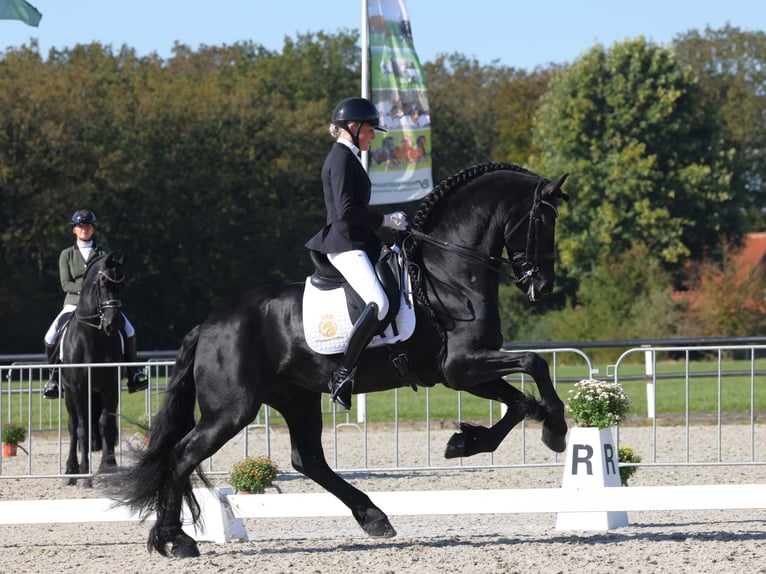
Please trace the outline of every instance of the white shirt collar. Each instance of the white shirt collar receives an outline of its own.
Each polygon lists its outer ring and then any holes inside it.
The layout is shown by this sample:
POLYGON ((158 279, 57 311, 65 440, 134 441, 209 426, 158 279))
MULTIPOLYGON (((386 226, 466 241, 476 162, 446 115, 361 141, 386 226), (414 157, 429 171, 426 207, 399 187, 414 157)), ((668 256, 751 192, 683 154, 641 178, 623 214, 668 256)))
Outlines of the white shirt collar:
POLYGON ((342 137, 338 137, 336 141, 346 146, 352 151, 354 155, 359 161, 361 164, 360 149, 349 140, 342 137))

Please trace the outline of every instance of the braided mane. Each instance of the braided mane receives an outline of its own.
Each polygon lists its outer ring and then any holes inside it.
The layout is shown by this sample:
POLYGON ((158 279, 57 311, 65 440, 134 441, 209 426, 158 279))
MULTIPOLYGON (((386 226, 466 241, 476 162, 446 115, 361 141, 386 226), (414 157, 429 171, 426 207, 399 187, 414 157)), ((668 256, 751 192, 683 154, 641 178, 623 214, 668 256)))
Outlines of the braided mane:
MULTIPOLYGON (((433 228, 434 222, 438 220, 446 203, 444 199, 475 179, 491 172, 503 170, 534 174, 530 171, 515 164, 507 163, 483 163, 466 168, 443 181, 430 192, 423 200, 413 218, 411 226, 414 230, 427 233, 433 228)), ((411 264, 409 269, 413 290, 416 297, 422 302, 427 313, 436 326, 442 341, 441 360, 446 349, 447 336, 444 328, 428 298, 421 272, 420 241, 415 236, 410 235, 403 245, 406 258, 411 264)))
POLYGON ((443 205, 443 199, 473 180, 488 173, 500 170, 513 171, 535 175, 530 171, 515 164, 507 163, 483 163, 466 168, 443 181, 430 192, 423 200, 413 218, 412 227, 417 230, 426 233, 433 227, 433 222, 437 219, 443 205))

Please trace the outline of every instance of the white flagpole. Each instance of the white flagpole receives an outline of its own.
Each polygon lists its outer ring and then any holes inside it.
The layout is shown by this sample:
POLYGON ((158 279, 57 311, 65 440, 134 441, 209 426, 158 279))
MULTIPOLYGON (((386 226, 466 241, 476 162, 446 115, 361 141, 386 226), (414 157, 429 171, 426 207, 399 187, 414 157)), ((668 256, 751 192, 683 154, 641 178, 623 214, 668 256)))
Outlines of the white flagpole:
MULTIPOLYGON (((361 96, 365 98, 369 99, 369 47, 368 24, 368 0, 362 0, 361 44, 361 96)), ((364 423, 366 420, 366 394, 359 394, 356 400, 357 410, 357 423, 364 423)), ((363 151, 361 155, 362 164, 367 171, 369 158, 368 151, 363 151)))
MULTIPOLYGON (((369 46, 368 23, 368 0, 362 0, 361 44, 361 96, 365 98, 369 99, 369 46)), ((362 163, 366 171, 368 168, 369 156, 367 151, 363 151, 361 156, 362 163)))

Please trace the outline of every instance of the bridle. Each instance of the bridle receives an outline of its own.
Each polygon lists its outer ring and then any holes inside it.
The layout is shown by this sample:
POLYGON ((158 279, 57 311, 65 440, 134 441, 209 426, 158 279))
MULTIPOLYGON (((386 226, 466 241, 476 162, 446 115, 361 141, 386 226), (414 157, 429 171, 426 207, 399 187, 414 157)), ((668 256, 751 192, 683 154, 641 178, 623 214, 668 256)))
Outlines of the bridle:
POLYGON ((103 276, 104 279, 114 284, 119 284, 124 282, 125 276, 123 275, 118 278, 112 278, 102 270, 99 270, 94 280, 96 295, 98 312, 91 315, 80 315, 75 310, 75 316, 78 322, 97 329, 102 330, 104 326, 104 321, 106 310, 111 309, 121 308, 122 304, 120 299, 108 299, 102 301, 101 290, 100 286, 98 285, 99 277, 103 276), (98 323, 95 322, 94 319, 98 319, 98 323))
POLYGON ((409 230, 408 234, 451 253, 454 253, 491 269, 510 278, 516 283, 521 283, 536 276, 539 272, 539 262, 555 259, 555 252, 540 254, 538 248, 540 233, 540 227, 543 223, 541 215, 542 206, 546 206, 552 209, 557 218, 558 211, 555 205, 542 199, 542 190, 544 181, 541 177, 536 185, 531 210, 517 222, 506 235, 506 240, 512 236, 528 218, 527 238, 524 253, 518 252, 507 258, 487 255, 475 249, 451 243, 414 229, 409 230), (508 266, 511 270, 510 274, 503 270, 503 266, 508 266), (521 270, 521 274, 517 276, 514 266, 521 270))

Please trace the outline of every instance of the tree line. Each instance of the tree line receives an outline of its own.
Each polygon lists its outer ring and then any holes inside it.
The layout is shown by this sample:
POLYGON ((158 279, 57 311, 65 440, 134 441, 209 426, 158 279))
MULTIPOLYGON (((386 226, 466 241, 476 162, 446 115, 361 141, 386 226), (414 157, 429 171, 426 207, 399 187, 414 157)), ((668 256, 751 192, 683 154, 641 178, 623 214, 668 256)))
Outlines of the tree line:
MULTIPOLYGON (((279 52, 251 43, 193 49, 177 43, 170 59, 138 55, 128 45, 116 50, 94 43, 41 55, 36 45, 8 48, 0 59, 0 353, 34 351, 62 303, 57 264, 58 253, 72 241, 68 219, 76 208, 89 207, 98 215, 97 241, 127 253, 129 285, 124 295, 125 310, 138 329, 140 349, 175 349, 184 333, 217 306, 259 285, 302 280, 311 268, 303 243, 325 220, 319 173, 330 143, 326 128, 336 101, 359 92, 360 58, 356 33, 319 33, 288 38, 279 52)), ((573 198, 562 210, 558 231, 560 283, 555 297, 535 310, 515 296, 504 298, 507 337, 560 336, 549 326, 554 313, 587 313, 595 286, 610 264, 656 270, 659 283, 682 285, 689 262, 722 255, 748 231, 764 229, 764 88, 765 34, 727 27, 720 30, 690 31, 663 47, 639 38, 607 47, 596 45, 572 64, 529 70, 481 64, 460 54, 446 54, 424 64, 431 108, 434 178, 437 182, 472 164, 488 161, 511 161, 552 178, 569 171, 567 187, 573 198)), ((417 205, 398 205, 412 214, 417 205)))

